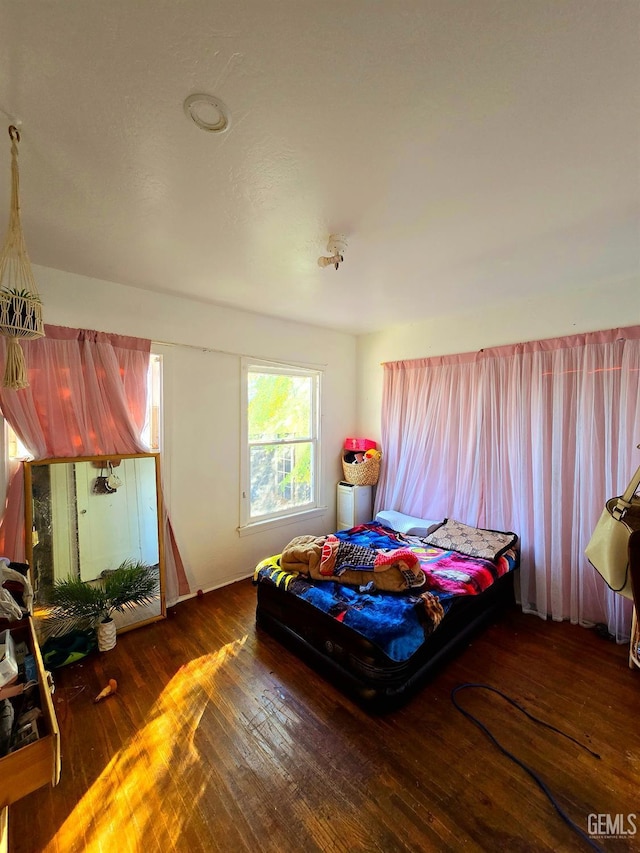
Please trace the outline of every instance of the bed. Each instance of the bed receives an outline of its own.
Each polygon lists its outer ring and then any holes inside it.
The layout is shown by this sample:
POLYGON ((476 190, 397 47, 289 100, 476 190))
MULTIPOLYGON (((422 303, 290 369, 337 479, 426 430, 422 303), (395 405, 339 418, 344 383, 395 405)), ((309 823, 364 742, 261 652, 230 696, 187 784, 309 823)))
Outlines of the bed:
POLYGON ((271 635, 363 705, 374 711, 390 710, 410 698, 448 657, 513 599, 513 577, 519 565, 519 542, 515 533, 473 528, 451 519, 432 523, 387 510, 378 514, 372 522, 322 537, 296 537, 279 554, 261 561, 253 572, 257 593, 256 624, 271 635))

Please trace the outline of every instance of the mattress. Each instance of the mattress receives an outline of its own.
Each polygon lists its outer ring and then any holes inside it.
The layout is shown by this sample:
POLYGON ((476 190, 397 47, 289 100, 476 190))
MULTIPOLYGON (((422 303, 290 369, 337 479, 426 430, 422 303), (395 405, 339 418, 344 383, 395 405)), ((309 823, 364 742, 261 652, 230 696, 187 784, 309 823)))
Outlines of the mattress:
POLYGON ((380 711, 390 709, 407 700, 476 631, 494 617, 501 607, 513 602, 513 575, 520 561, 516 534, 508 534, 507 545, 492 560, 430 545, 428 541, 404 535, 376 522, 334 534, 347 541, 378 548, 411 548, 418 554, 426 579, 425 588, 398 594, 340 584, 339 580, 315 580, 303 574, 283 571, 279 555, 263 560, 256 568, 254 579, 257 589, 256 621, 259 629, 266 631, 366 707, 380 711))

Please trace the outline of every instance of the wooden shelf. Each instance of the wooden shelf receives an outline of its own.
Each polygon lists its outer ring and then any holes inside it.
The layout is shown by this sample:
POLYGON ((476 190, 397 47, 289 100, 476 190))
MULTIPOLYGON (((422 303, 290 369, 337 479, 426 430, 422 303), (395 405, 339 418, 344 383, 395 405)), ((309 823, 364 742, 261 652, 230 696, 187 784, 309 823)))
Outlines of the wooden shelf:
POLYGON ((49 784, 56 785, 60 775, 60 757, 59 730, 54 709, 49 685, 31 617, 9 625, 13 637, 16 642, 26 641, 29 650, 35 658, 38 679, 39 703, 42 714, 40 733, 38 740, 0 758, 0 810, 45 785, 49 784))

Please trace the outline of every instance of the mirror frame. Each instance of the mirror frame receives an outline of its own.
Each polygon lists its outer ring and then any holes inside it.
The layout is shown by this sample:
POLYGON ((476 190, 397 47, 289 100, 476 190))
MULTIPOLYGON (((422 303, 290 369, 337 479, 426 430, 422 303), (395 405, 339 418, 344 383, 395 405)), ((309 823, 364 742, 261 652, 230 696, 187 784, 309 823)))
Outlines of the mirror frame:
POLYGON ((159 621, 166 618, 165 579, 165 559, 163 529, 163 511, 160 470, 160 453, 140 453, 117 453, 76 457, 47 458, 24 461, 25 547, 25 557, 33 584, 33 537, 29 535, 33 528, 32 467, 65 463, 69 464, 83 462, 102 463, 96 466, 106 468, 109 461, 128 459, 147 458, 154 458, 157 514, 159 585, 160 614, 117 628, 119 634, 159 621))

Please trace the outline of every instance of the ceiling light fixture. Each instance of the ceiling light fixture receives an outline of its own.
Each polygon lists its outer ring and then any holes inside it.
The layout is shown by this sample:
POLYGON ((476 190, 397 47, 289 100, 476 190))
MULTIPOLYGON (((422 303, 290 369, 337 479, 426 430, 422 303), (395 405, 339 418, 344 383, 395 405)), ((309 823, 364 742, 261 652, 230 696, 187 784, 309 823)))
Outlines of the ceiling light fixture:
POLYGON ((332 265, 337 269, 344 260, 344 254, 347 247, 347 241, 343 235, 330 235, 327 245, 327 250, 331 257, 326 257, 322 256, 318 258, 318 265, 323 268, 332 265))
POLYGON ((222 133, 229 129, 230 123, 230 114, 228 109, 222 101, 208 94, 193 94, 185 99, 183 106, 185 113, 201 130, 213 133, 222 133))

